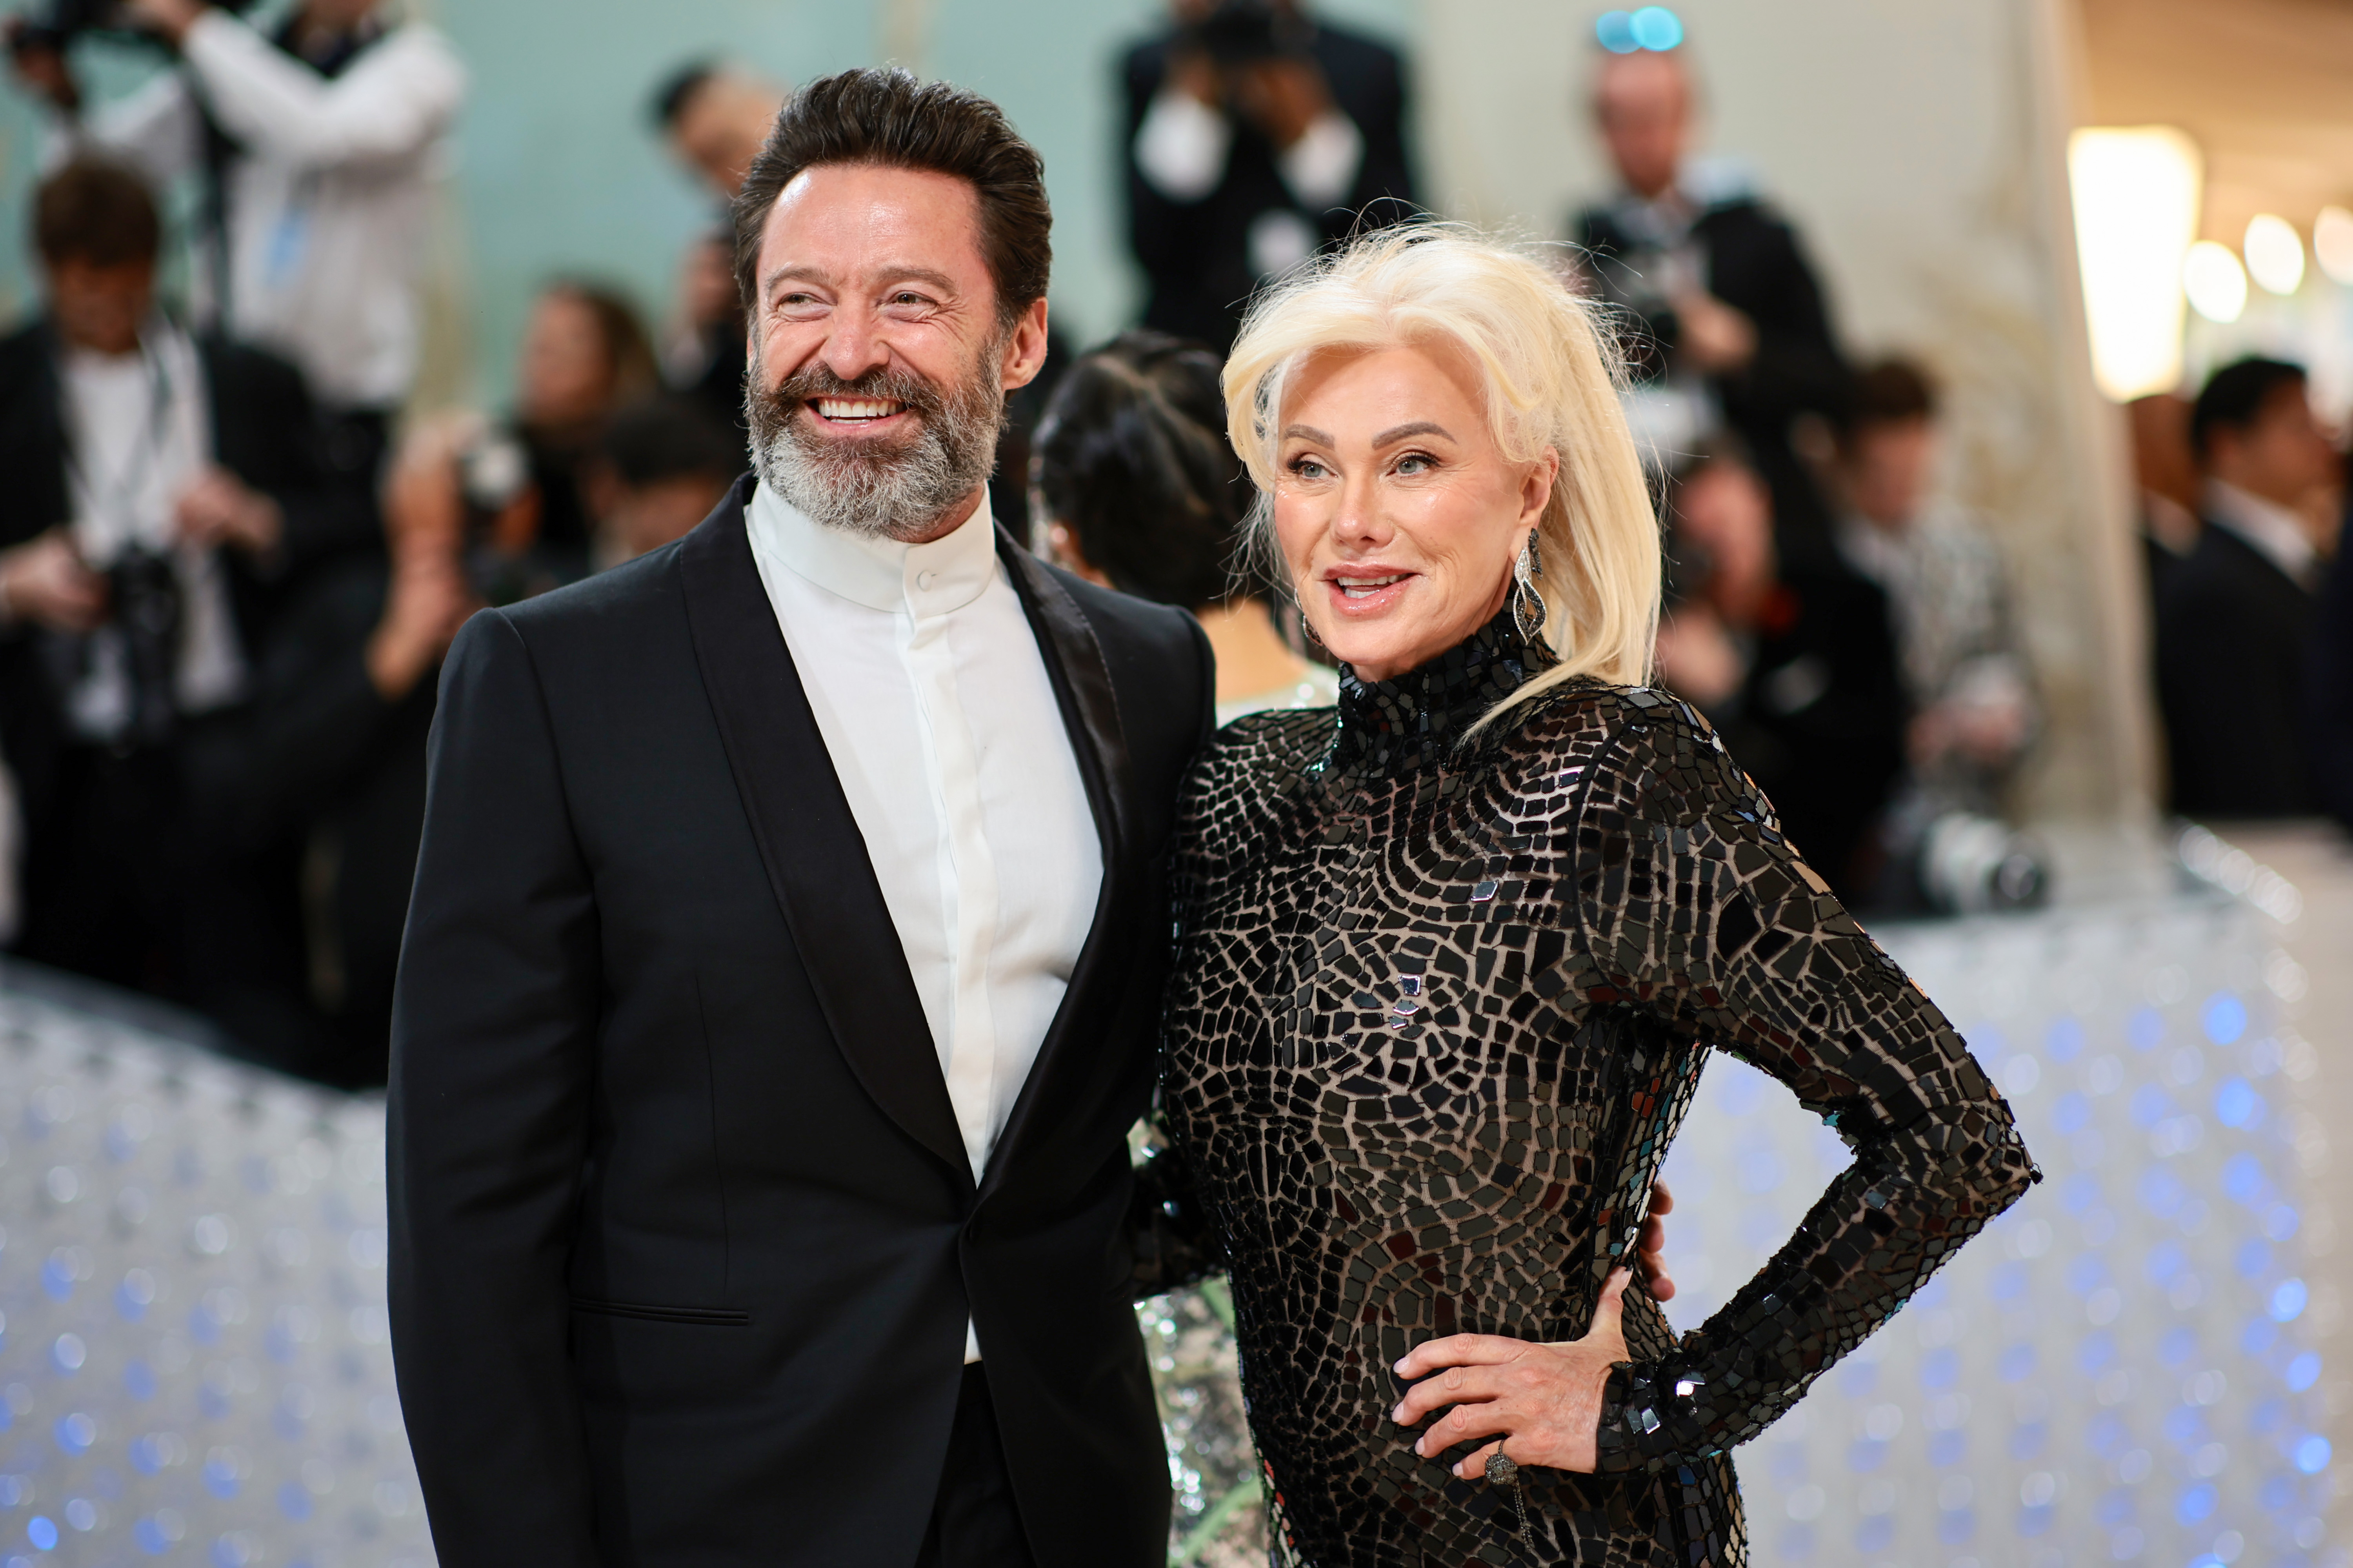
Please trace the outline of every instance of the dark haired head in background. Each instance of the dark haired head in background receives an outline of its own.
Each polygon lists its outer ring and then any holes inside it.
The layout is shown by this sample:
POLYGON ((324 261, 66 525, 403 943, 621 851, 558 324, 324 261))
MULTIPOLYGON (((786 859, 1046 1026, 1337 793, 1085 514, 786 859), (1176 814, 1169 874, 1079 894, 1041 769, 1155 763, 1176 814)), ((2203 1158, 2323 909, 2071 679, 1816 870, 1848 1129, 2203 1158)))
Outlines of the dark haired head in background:
POLYGON ((1052 544, 1122 591, 1196 612, 1223 602, 1236 591, 1229 569, 1252 491, 1226 440, 1219 359, 1203 347, 1146 330, 1138 329, 1080 358, 1056 385, 1037 430, 1030 472, 1052 544))
POLYGON ((716 422, 700 402, 672 394, 646 399, 617 411, 606 429, 588 485, 595 515, 594 560, 600 569, 640 555, 684 535, 715 507, 746 463, 742 432, 716 422))
POLYGON ((733 198, 770 129, 785 95, 772 84, 713 60, 699 59, 677 68, 658 84, 648 103, 651 118, 682 162, 691 166, 723 200, 733 198))
POLYGON ((66 339, 117 354, 136 349, 142 322, 152 308, 162 226, 156 204, 142 178, 121 165, 92 157, 69 162, 41 184, 32 207, 33 239, 46 275, 50 310, 66 339))
POLYGON ((2248 357, 2215 371, 2197 397, 2191 412, 2190 437, 2192 450, 2202 463, 2211 458, 2216 435, 2221 431, 2242 435, 2258 424, 2276 398, 2288 392, 2301 399, 2306 387, 2307 373, 2301 365, 2263 357, 2248 357))
POLYGON ((33 204, 32 228, 35 251, 51 268, 69 260, 102 268, 154 263, 160 248, 161 221, 155 201, 143 178, 125 166, 101 158, 81 157, 62 165, 40 184, 33 204))

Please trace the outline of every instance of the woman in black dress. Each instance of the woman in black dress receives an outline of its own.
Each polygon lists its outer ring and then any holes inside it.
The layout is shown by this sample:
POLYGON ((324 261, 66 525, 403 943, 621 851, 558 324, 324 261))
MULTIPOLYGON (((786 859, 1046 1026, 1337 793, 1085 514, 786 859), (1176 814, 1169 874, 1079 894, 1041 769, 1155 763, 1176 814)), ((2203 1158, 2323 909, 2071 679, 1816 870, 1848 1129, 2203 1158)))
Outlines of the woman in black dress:
POLYGON ((1769 1425, 2036 1176, 2007 1109, 1948 1023, 1831 898, 1701 717, 1644 686, 1660 593, 1657 530, 1592 320, 1538 262, 1454 230, 1378 235, 1279 289, 1254 310, 1226 372, 1235 442, 1264 495, 1260 519, 1317 636, 1344 664, 1338 709, 1261 714, 1224 729, 1189 784, 1179 852, 1178 967, 1171 1000, 1164 1100, 1171 1202, 1189 1203, 1230 1275, 1253 1436, 1268 1475, 1275 1560, 1293 1564, 1738 1564, 1746 1555, 1730 1448, 1769 1425), (1848 1141, 1856 1157, 1765 1270, 1701 1329, 1680 1339, 1627 1268, 1653 1179, 1712 1047, 1778 1076, 1848 1141))

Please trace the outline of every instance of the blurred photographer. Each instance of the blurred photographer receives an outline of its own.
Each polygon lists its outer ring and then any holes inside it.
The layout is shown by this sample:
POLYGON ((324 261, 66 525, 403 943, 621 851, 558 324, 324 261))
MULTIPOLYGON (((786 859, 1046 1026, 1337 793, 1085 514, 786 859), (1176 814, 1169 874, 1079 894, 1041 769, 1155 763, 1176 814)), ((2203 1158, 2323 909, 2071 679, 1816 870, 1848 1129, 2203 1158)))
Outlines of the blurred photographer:
POLYGON ((1123 65, 1127 103, 1125 147, 1133 250, 1150 284, 1144 325, 1223 349, 1234 340, 1242 304, 1259 283, 1282 275, 1354 228, 1397 222, 1414 216, 1414 190, 1404 138, 1406 95, 1402 61, 1388 46, 1321 20, 1296 0, 1177 0, 1172 29, 1130 50, 1123 65))
POLYGON ((22 785, 28 844, 21 953, 62 967, 198 1001, 197 987, 239 984, 269 967, 267 931, 217 917, 243 872, 206 859, 216 843, 206 816, 238 769, 227 717, 247 694, 250 653, 300 570, 354 529, 354 501, 322 471, 311 403, 298 371, 265 353, 185 331, 154 303, 160 221, 151 194, 133 172, 86 159, 67 164, 43 183, 34 203, 34 237, 47 281, 47 310, 0 349, 0 740, 22 785), (235 952, 205 946, 251 939, 235 952))
POLYGON ((1876 829, 1901 773, 1907 714, 1885 596, 1877 586, 1831 561, 1788 560, 1776 544, 1771 495, 1735 438, 1719 437, 1699 442, 1671 477, 1666 500, 1668 588, 1656 648, 1659 682, 1701 709, 1775 806, 1791 843, 1843 900, 1859 902, 1879 876, 1876 829))
POLYGON ((1626 404, 1636 436, 1666 468, 1706 433, 1720 427, 1737 433, 1771 491, 1782 545, 1826 550, 1828 512, 1792 438, 1800 419, 1833 417, 1846 383, 1824 295, 1794 228, 1756 194, 1743 169, 1725 160, 1692 155, 1697 110, 1684 48, 1604 55, 1595 82, 1591 112, 1621 187, 1610 200, 1578 213, 1570 228, 1593 289, 1626 314, 1636 380, 1626 404))
POLYGON ((1883 828, 1888 861, 1878 899, 1883 907, 1977 910, 2033 903, 2043 894, 2045 877, 2037 848, 2001 821, 2002 793, 2039 731, 2040 709, 2021 637, 2013 619, 2001 552, 1978 517, 1934 490, 1941 446, 1936 394, 1924 371, 1905 360, 1891 357, 1859 372, 1837 438, 1833 472, 1839 509, 1833 536, 1841 560, 1888 595, 1904 683, 1914 710, 1907 733, 1907 775, 1883 828))
POLYGON ((422 251, 448 130, 464 95, 464 70, 443 35, 419 22, 389 20, 378 0, 306 0, 268 35, 225 8, 192 0, 46 0, 10 28, 16 75, 58 110, 67 145, 106 152, 138 166, 160 187, 187 175, 203 179, 218 234, 196 237, 198 318, 292 360, 334 419, 327 450, 337 469, 372 488, 390 416, 408 395, 419 357, 422 251), (67 49, 83 33, 132 31, 171 47, 180 64, 130 98, 86 116, 67 49))

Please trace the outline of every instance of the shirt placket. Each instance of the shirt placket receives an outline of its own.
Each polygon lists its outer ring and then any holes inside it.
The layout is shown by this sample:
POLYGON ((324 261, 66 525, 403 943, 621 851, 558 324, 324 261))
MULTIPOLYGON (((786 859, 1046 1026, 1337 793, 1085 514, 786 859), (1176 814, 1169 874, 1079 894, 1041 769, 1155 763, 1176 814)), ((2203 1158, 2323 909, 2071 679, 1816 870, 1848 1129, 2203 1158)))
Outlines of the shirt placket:
POLYGON ((944 831, 952 889, 946 900, 951 971, 947 1087, 976 1181, 986 1166, 991 1139, 996 1050, 995 1024, 987 984, 999 909, 998 880, 980 798, 977 747, 958 696, 945 585, 938 573, 911 569, 905 586, 911 621, 905 659, 934 766, 935 805, 944 831))

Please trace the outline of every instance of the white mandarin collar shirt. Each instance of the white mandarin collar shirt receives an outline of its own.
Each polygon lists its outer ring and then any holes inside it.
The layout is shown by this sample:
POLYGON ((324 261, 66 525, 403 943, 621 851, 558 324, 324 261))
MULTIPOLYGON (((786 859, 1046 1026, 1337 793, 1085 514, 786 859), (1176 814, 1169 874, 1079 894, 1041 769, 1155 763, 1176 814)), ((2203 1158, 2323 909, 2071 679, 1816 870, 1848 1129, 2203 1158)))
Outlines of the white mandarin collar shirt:
MULTIPOLYGON (((871 863, 929 1024, 976 1181, 979 1179, 1060 1006, 1095 915, 1103 878, 1102 847, 1075 754, 1034 632, 997 554, 994 525, 985 505, 944 538, 917 545, 856 536, 817 523, 764 486, 756 488, 745 519, 755 563, 871 863)), ((966 1360, 979 1357, 968 1330, 966 1360)))

